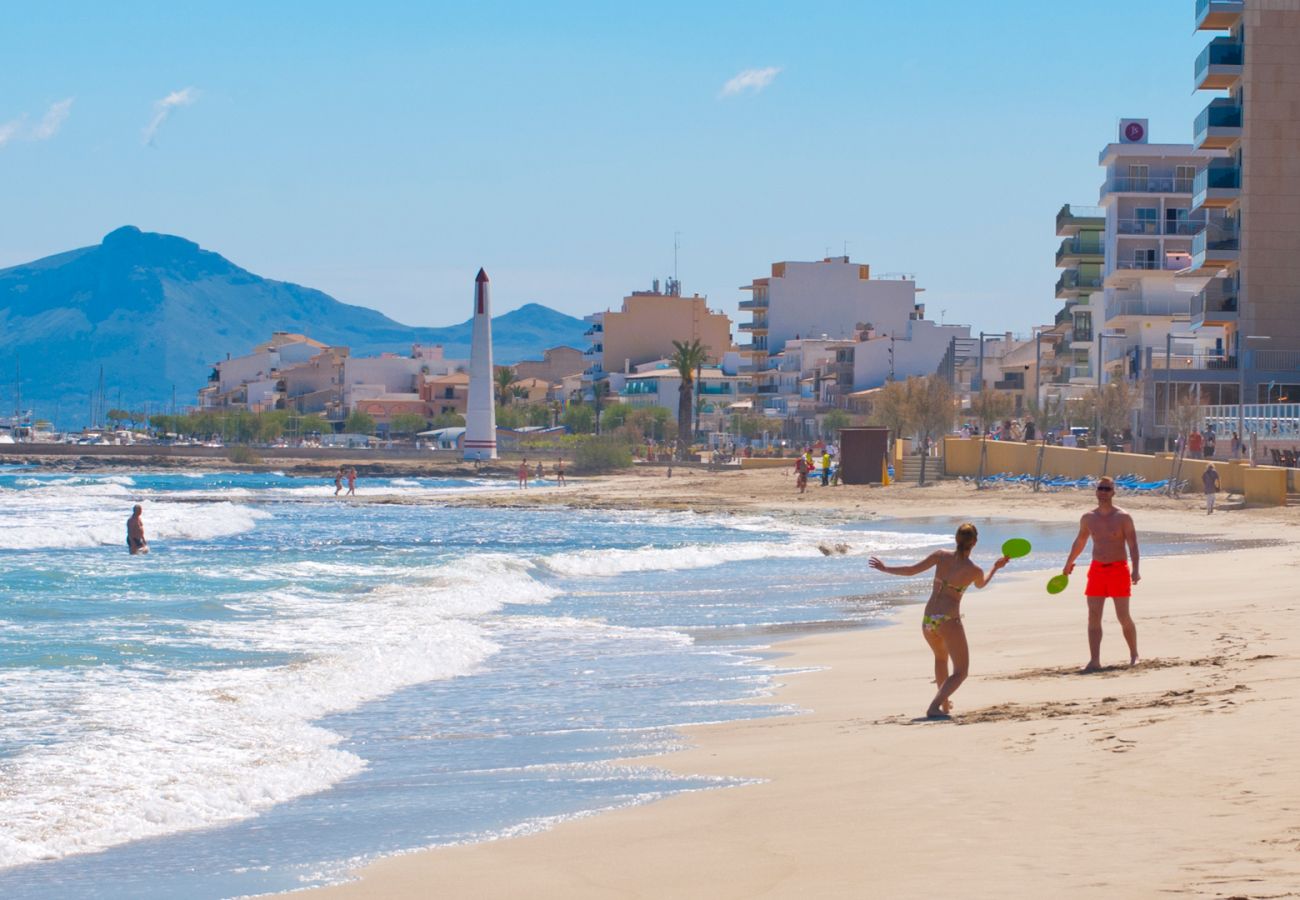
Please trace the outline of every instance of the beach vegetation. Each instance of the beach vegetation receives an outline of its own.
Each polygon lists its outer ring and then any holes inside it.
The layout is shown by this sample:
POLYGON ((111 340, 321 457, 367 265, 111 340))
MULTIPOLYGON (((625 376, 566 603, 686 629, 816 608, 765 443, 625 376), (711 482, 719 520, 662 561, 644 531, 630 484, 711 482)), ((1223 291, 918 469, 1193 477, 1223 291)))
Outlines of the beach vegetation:
POLYGON ((977 487, 981 487, 987 463, 987 440, 989 431, 997 423, 1011 415, 1013 403, 1010 394, 983 387, 979 392, 971 396, 970 411, 979 423, 981 434, 981 449, 976 479, 977 487))
POLYGON ((596 417, 594 407, 588 404, 571 402, 565 410, 560 421, 572 434, 592 434, 595 430, 596 417))
POLYGON ((430 427, 434 429, 453 427, 464 427, 466 423, 465 417, 459 413, 449 412, 447 413, 442 413, 435 417, 430 424, 430 427))
POLYGON ((627 441, 616 435, 593 435, 584 438, 577 442, 574 448, 574 471, 593 474, 610 472, 630 468, 633 463, 631 448, 627 441))
POLYGON ((908 398, 908 406, 912 414, 912 426, 920 438, 921 448, 921 461, 920 484, 926 484, 926 469, 930 447, 935 439, 951 430, 956 416, 956 401, 951 386, 947 380, 936 374, 923 377, 907 379, 906 390, 908 398))
POLYGON ((678 413, 677 456, 679 460, 686 460, 693 432, 692 424, 693 394, 697 372, 703 365, 707 358, 707 353, 705 348, 697 338, 688 343, 673 340, 674 353, 669 357, 669 363, 680 375, 678 413))

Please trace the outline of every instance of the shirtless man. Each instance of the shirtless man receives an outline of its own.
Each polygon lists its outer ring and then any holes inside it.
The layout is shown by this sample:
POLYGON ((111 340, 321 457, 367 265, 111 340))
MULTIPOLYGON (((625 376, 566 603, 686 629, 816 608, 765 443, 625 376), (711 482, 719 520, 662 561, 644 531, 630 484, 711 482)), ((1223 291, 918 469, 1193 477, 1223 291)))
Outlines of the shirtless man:
POLYGON ((1104 475, 1096 485, 1097 507, 1081 517, 1080 529, 1062 572, 1068 576, 1091 537, 1093 547, 1093 558, 1089 569, 1085 591, 1088 608, 1088 635, 1091 659, 1083 671, 1088 672, 1100 670, 1100 649, 1102 637, 1102 616, 1106 597, 1112 597, 1117 618, 1130 651, 1130 665, 1137 664, 1138 658, 1136 628, 1129 611, 1131 586, 1140 582, 1138 541, 1132 518, 1127 512, 1113 505, 1115 487, 1113 479, 1104 475))
POLYGON ((133 514, 127 521, 127 545, 131 555, 148 554, 149 548, 144 533, 142 521, 142 506, 137 504, 133 508, 133 514))

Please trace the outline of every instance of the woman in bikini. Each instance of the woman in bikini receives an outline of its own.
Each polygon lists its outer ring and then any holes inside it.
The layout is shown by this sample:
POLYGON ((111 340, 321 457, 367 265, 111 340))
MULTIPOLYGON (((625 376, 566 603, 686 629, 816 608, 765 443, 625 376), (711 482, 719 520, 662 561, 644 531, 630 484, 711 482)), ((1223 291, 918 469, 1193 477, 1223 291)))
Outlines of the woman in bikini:
POLYGON ((923 636, 934 653, 935 682, 939 690, 927 711, 927 718, 947 717, 951 709, 950 697, 968 676, 969 651, 960 613, 960 603, 963 592, 971 585, 981 589, 988 584, 996 572, 1007 564, 1009 558, 1003 557, 996 560, 987 575, 969 559, 978 539, 978 531, 972 523, 964 523, 956 531, 956 551, 938 550, 916 564, 904 566, 887 566, 878 558, 872 557, 869 562, 870 567, 888 574, 911 577, 935 567, 933 591, 925 608, 922 623, 923 636), (949 674, 949 660, 953 670, 949 674))

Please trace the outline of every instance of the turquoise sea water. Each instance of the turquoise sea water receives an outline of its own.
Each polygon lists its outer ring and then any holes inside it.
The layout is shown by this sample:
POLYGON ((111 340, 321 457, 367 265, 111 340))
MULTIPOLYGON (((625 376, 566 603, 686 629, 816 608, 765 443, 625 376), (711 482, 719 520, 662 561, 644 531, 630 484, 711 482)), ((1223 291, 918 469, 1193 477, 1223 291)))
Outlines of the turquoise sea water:
MULTIPOLYGON (((680 777, 616 760, 671 750, 683 741, 675 726, 776 712, 774 705, 730 702, 768 696, 775 661, 765 650, 773 640, 812 627, 860 627, 893 621, 897 605, 924 599, 928 581, 884 578, 865 567, 866 554, 905 559, 950 542, 954 522, 799 524, 760 516, 448 507, 438 499, 501 484, 423 478, 362 481, 359 492, 423 500, 419 505, 334 500, 332 483, 270 474, 69 474, 0 466, 0 897, 224 897, 286 890, 328 882, 362 860, 403 850, 526 832, 575 816, 690 790, 735 788, 740 780, 680 777), (125 552, 125 520, 134 502, 143 502, 151 555, 132 557, 125 552), (849 555, 823 557, 819 543, 848 544, 849 555)), ((987 522, 980 526, 991 548, 1009 536, 1029 536, 1038 554, 1063 557, 1074 530, 987 522)))

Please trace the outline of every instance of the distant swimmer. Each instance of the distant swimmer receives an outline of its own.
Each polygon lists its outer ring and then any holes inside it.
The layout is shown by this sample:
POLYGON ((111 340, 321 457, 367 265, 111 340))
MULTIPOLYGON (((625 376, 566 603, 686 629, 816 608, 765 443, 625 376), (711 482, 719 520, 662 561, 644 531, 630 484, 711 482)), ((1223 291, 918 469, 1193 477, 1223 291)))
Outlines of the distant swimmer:
POLYGON ((145 537, 142 520, 142 506, 138 504, 133 507, 133 513, 127 521, 127 545, 131 555, 146 554, 150 551, 145 537))
POLYGON ((347 472, 347 481, 348 487, 346 496, 355 496, 355 492, 357 473, 355 468, 349 468, 347 472))
POLYGON ((1130 614, 1131 587, 1140 581, 1138 540, 1132 518, 1126 511, 1114 505, 1115 482, 1108 476, 1103 476, 1096 485, 1097 507, 1082 516, 1078 533, 1062 571, 1068 576, 1073 570, 1075 561, 1083 552, 1091 537, 1093 547, 1091 564, 1088 572, 1085 593, 1088 610, 1088 636, 1090 659, 1083 671, 1089 672, 1101 669, 1100 650, 1102 638, 1102 618, 1106 597, 1112 598, 1116 615, 1130 652, 1130 664, 1135 665, 1139 661, 1136 627, 1130 614))
POLYGON ((984 588, 1009 560, 1004 556, 997 559, 987 574, 969 558, 978 540, 978 531, 972 523, 964 523, 956 531, 956 551, 937 550, 918 563, 904 566, 888 566, 873 556, 868 563, 874 569, 893 575, 914 576, 931 568, 935 569, 933 589, 922 618, 923 636, 933 653, 935 678, 938 690, 927 711, 927 718, 947 718, 951 710, 950 698, 967 677, 969 669, 969 650, 960 612, 962 595, 968 587, 984 588), (949 660, 953 668, 949 674, 949 660))
POLYGON ((342 484, 344 477, 344 471, 343 467, 340 467, 335 475, 334 480, 335 489, 334 496, 338 496, 342 489, 342 484))

